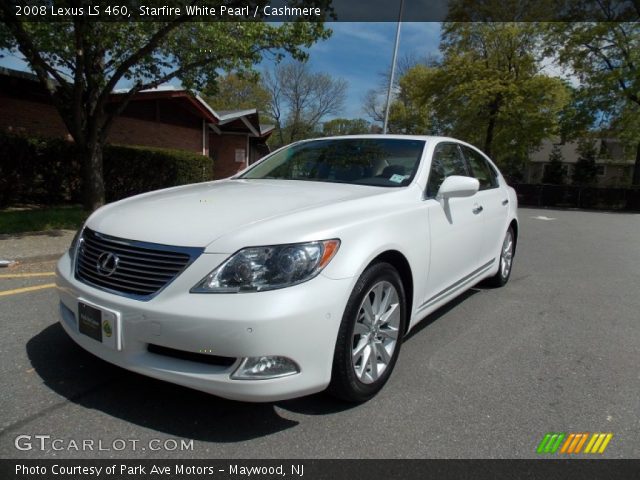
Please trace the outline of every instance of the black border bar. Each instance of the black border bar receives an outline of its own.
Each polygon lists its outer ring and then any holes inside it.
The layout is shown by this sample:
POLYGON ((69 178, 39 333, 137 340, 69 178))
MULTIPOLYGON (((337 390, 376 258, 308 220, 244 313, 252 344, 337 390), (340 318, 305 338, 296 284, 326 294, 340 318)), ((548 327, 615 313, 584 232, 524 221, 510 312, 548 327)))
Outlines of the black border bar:
MULTIPOLYGON (((85 0, 72 2, 68 0, 1 0, 10 6, 13 13, 7 20, 15 19, 31 22, 65 22, 81 19, 85 21, 171 21, 179 18, 189 21, 211 22, 226 21, 264 21, 268 22, 301 21, 321 22, 326 21, 353 22, 398 22, 401 0, 85 0), (199 13, 187 13, 187 6, 200 8, 199 13)), ((640 22, 640 2, 636 0, 404 0, 402 22, 432 22, 453 21, 476 22, 540 22, 561 21, 574 22, 587 21, 640 22)))
POLYGON ((526 460, 165 460, 135 460, 131 459, 93 460, 15 460, 1 459, 0 464, 0 479, 5 480, 15 479, 38 480, 123 480, 136 479, 143 480, 180 479, 199 480, 221 480, 241 478, 268 479, 272 478, 350 480, 396 479, 411 480, 440 479, 506 480, 523 479, 583 479, 598 480, 640 478, 640 460, 612 460, 604 459, 574 460, 536 459, 526 460), (77 473, 54 474, 61 469, 73 469, 77 473), (31 469, 34 473, 25 473, 21 466, 31 469), (154 466, 164 473, 151 473, 154 466))

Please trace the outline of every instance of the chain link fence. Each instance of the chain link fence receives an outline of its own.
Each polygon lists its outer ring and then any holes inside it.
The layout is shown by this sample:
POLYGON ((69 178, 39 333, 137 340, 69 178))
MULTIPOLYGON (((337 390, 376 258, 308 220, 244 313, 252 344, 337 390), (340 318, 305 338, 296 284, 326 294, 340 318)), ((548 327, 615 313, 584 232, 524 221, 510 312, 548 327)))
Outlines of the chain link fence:
POLYGON ((607 210, 624 211, 640 211, 640 187, 596 187, 564 185, 530 184, 513 184, 517 193, 519 205, 525 206, 571 208, 607 210))

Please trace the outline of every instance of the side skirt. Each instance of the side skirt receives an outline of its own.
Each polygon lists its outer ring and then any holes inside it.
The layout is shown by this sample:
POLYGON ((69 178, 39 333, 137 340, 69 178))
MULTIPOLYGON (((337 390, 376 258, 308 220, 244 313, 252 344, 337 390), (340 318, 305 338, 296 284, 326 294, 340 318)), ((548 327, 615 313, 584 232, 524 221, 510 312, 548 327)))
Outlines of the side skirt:
POLYGON ((452 296, 462 290, 479 277, 491 269, 494 264, 496 259, 494 258, 469 274, 442 290, 421 304, 416 310, 415 314, 418 314, 428 308, 448 297, 452 296))

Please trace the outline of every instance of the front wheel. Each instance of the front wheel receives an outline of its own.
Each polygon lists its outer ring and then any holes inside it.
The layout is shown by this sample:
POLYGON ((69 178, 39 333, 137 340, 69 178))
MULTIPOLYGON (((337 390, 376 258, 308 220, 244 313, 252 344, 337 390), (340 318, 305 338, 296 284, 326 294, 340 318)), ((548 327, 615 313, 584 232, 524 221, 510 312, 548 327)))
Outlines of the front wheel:
POLYGON ((404 288, 399 275, 394 267, 386 263, 377 263, 367 268, 358 281, 349 299, 339 330, 334 357, 331 382, 328 390, 336 396, 347 401, 362 402, 369 400, 384 386, 394 367, 399 353, 406 322, 406 302, 404 288))
POLYGON ((501 249, 498 272, 492 277, 487 280, 487 285, 494 287, 502 287, 508 282, 511 272, 515 249, 515 235, 512 227, 510 226, 505 235, 501 249))

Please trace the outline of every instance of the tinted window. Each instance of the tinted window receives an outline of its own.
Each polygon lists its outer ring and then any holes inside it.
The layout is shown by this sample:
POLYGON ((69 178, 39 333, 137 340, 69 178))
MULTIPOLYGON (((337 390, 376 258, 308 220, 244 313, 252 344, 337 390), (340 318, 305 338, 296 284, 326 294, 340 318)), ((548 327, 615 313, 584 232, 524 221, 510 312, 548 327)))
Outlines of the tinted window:
POLYGON ((435 197, 442 183, 446 177, 453 175, 459 175, 464 176, 468 175, 464 159, 457 144, 449 143, 440 143, 435 148, 431 165, 427 187, 427 195, 430 199, 435 197))
POLYGON ((412 140, 377 138, 344 138, 346 139, 314 140, 289 146, 269 157, 240 177, 247 179, 274 179, 335 182, 390 187, 399 187, 408 185, 415 175, 421 157, 425 142, 420 140, 412 140))
POLYGON ((479 180, 480 190, 484 190, 496 187, 498 186, 497 175, 495 171, 483 156, 476 151, 468 147, 462 146, 466 158, 470 167, 472 175, 479 180))

